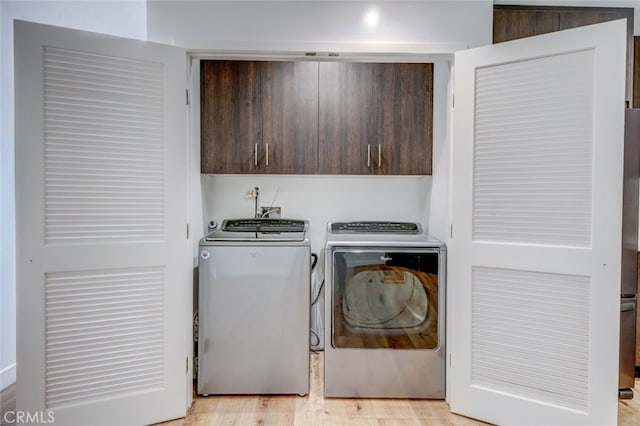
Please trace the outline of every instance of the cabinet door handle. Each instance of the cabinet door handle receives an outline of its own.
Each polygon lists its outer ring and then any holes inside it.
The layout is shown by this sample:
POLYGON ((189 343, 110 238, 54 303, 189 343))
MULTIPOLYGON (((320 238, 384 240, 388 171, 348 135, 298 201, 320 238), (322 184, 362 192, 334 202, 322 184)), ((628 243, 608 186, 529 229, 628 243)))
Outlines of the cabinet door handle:
POLYGON ((254 150, 254 166, 257 167, 258 163, 258 145, 259 144, 255 143, 254 150))
POLYGON ((371 147, 369 143, 367 146, 367 167, 370 168, 371 164, 371 147))
POLYGON ((636 302, 634 301, 630 301, 632 302, 621 303, 620 311, 623 312, 634 311, 636 307, 636 302))
POLYGON ((378 144, 378 168, 381 168, 381 144, 378 144))
POLYGON ((266 167, 270 166, 269 165, 269 143, 265 144, 266 158, 266 167))

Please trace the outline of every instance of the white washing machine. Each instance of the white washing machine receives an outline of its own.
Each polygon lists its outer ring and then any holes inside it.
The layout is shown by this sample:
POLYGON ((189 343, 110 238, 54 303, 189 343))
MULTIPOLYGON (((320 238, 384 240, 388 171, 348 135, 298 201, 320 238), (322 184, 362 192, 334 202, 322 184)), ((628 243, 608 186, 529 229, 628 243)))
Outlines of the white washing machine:
POLYGON ((325 334, 324 357, 324 397, 431 398, 436 399, 445 397, 445 284, 446 250, 444 243, 427 235, 418 223, 396 222, 336 222, 328 224, 325 252, 325 334))
POLYGON ((199 254, 199 313, 197 393, 202 395, 217 394, 295 394, 304 395, 309 392, 309 339, 310 271, 311 263, 307 221, 282 219, 236 219, 224 221, 220 230, 211 233, 200 241, 199 254))

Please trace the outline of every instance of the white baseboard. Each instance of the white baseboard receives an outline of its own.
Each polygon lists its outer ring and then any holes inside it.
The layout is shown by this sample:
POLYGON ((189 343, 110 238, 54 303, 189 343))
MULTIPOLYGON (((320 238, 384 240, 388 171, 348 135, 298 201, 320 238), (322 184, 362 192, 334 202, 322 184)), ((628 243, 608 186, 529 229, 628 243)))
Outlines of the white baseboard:
POLYGON ((15 363, 0 371, 0 390, 4 390, 7 387, 15 383, 16 379, 16 365, 15 363))

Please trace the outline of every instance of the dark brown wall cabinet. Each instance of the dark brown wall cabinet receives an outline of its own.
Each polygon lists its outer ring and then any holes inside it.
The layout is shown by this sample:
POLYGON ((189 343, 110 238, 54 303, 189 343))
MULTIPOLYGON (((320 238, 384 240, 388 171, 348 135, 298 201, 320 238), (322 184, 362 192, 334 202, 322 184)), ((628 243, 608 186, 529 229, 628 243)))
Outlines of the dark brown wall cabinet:
POLYGON ((205 61, 201 65, 201 173, 344 174, 377 174, 422 175, 431 174, 433 95, 433 64, 394 64, 326 62, 205 61))
MULTIPOLYGON (((633 93, 640 88, 634 88, 633 78, 634 56, 634 42, 633 38, 634 18, 634 8, 541 6, 499 5, 495 5, 493 12, 493 42, 495 43, 557 31, 593 24, 625 18, 627 19, 627 98, 630 102, 634 97, 633 93)), ((634 101, 633 106, 640 106, 634 101)))
POLYGON ((416 175, 431 174, 433 96, 432 92, 433 78, 433 64, 410 64, 322 62, 320 68, 319 139, 319 172, 329 174, 371 174, 416 175))
POLYGON ((203 173, 312 173, 316 170, 317 146, 317 93, 318 75, 317 64, 306 62, 225 61, 201 61, 201 169, 203 173))

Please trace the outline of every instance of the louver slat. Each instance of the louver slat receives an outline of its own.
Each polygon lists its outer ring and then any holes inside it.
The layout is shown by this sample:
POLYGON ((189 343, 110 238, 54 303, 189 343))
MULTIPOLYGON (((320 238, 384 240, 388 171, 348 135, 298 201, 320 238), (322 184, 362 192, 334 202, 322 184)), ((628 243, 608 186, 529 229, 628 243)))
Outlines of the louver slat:
POLYGON ((510 270, 484 267, 472 267, 472 384, 503 391, 585 411, 588 405, 588 386, 590 277, 510 270))
POLYGON ((117 395, 121 397, 129 392, 161 388, 164 384, 164 354, 165 346, 164 323, 164 267, 143 268, 57 273, 45 274, 45 311, 46 331, 45 342, 46 382, 46 402, 49 409, 117 395))
POLYGON ((475 117, 473 207, 473 241, 591 247, 593 128, 583 123, 593 123, 594 105, 593 80, 593 50, 476 69, 476 113, 475 117))
POLYGON ((165 182, 163 116, 163 66, 159 64, 97 55, 47 47, 44 53, 45 175, 45 234, 47 244, 61 244, 94 241, 134 242, 139 241, 160 241, 164 239, 165 182))

